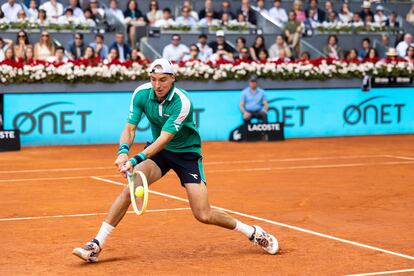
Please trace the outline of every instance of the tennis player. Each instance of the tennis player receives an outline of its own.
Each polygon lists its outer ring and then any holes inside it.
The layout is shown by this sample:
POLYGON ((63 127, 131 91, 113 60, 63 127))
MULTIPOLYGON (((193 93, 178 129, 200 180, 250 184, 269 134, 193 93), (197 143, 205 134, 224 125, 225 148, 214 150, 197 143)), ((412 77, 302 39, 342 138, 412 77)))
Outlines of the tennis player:
MULTIPOLYGON (((195 218, 202 223, 216 225, 228 229, 237 231, 247 236, 250 241, 260 246, 269 254, 276 254, 278 250, 278 243, 275 237, 265 232, 261 227, 248 225, 243 223, 224 212, 213 208, 209 205, 207 188, 202 165, 201 139, 193 119, 193 106, 187 92, 175 86, 175 76, 173 65, 166 59, 157 59, 150 65, 150 82, 139 86, 134 92, 131 99, 129 115, 125 128, 121 134, 119 151, 115 163, 121 173, 125 176, 126 172, 134 170, 141 170, 146 176, 149 184, 155 182, 163 176, 171 169, 176 173, 180 180, 182 185, 186 190, 192 212, 195 218), (137 126, 144 113, 150 122, 154 142, 133 157, 129 158, 129 149, 133 143, 137 126)), ((81 248, 75 248, 72 253, 88 262, 96 262, 107 238, 124 216, 131 202, 128 187, 126 187, 114 201, 95 238, 88 242, 81 248)))

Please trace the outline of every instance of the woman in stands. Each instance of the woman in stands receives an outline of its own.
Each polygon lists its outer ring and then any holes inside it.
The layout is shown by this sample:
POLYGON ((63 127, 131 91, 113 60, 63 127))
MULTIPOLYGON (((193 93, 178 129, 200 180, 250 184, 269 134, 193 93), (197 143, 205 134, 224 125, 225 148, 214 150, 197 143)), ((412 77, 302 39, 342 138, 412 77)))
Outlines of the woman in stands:
POLYGON ((106 61, 105 59, 104 63, 109 65, 116 64, 121 64, 120 60, 119 59, 119 52, 117 48, 111 48, 108 55, 106 61))
POLYGON ((23 58, 25 51, 25 50, 30 44, 27 33, 23 30, 20 30, 17 34, 17 36, 15 42, 14 51, 17 58, 23 58))
POLYGON ((49 21, 47 17, 46 11, 44 9, 40 9, 38 13, 38 17, 36 21, 36 23, 40 25, 42 27, 48 26, 49 25, 49 21))
POLYGON ((344 57, 342 48, 338 46, 338 40, 336 35, 329 35, 327 44, 323 49, 323 51, 326 57, 332 58, 335 59, 341 59, 344 57))
POLYGON ((379 61, 379 56, 377 50, 374 48, 370 48, 368 51, 367 55, 365 57, 364 62, 370 62, 375 63, 379 61))
POLYGON ((406 51, 406 54, 405 59, 410 62, 413 63, 414 63, 414 48, 413 46, 409 46, 406 51))
POLYGON ((40 38, 38 43, 36 43, 34 47, 35 59, 42 60, 46 60, 47 57, 52 56, 54 55, 55 51, 55 47, 53 42, 48 32, 47 31, 43 31, 40 38))
POLYGON ((79 60, 80 63, 86 66, 97 66, 100 62, 101 61, 100 58, 96 53, 93 47, 89 46, 85 48, 85 52, 83 57, 79 60))
POLYGON ((349 63, 358 63, 360 62, 360 58, 358 56, 358 52, 356 48, 351 48, 347 53, 345 61, 349 63))
POLYGON ((131 50, 131 53, 129 61, 125 62, 125 65, 128 66, 132 65, 133 63, 144 64, 144 65, 148 64, 147 60, 143 53, 141 52, 139 48, 135 48, 131 50))
POLYGON ((163 15, 162 11, 159 9, 159 5, 157 0, 151 0, 149 4, 149 10, 146 15, 146 18, 150 26, 154 26, 155 22, 158 20, 162 19, 163 15))
POLYGON ((190 47, 190 52, 188 55, 184 56, 183 60, 183 64, 184 66, 185 62, 196 62, 194 61, 200 62, 202 61, 200 55, 200 51, 197 45, 195 44, 191 44, 190 47))
POLYGON ((13 47, 10 47, 5 50, 5 55, 4 59, 0 64, 3 65, 8 65, 13 67, 17 67, 18 65, 18 60, 15 55, 13 47))
POLYGON ((255 41, 253 44, 250 48, 250 55, 253 60, 254 61, 258 62, 259 60, 258 56, 261 49, 266 49, 265 45, 265 41, 263 36, 261 35, 257 35, 255 41))
POLYGON ((297 21, 302 23, 306 19, 306 15, 303 9, 302 1, 299 0, 295 0, 293 4, 293 11, 295 12, 297 21))
POLYGON ((133 0, 129 0, 127 4, 127 9, 124 11, 125 21, 128 25, 127 31, 129 35, 129 39, 131 46, 131 47, 135 47, 135 43, 136 27, 137 24, 145 24, 144 16, 143 16, 142 12, 138 9, 138 5, 137 1, 133 0))
POLYGON ((268 62, 269 56, 268 51, 264 48, 260 50, 258 54, 258 62, 262 64, 266 64, 268 62))

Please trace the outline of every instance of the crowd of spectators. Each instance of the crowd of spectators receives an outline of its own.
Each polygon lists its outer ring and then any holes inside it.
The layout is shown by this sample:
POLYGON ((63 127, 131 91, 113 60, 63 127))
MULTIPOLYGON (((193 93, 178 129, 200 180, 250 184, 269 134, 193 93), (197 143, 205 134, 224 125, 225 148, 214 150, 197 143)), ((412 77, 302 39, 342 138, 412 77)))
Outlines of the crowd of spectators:
POLYGON ((58 65, 70 61, 76 64, 91 65, 96 65, 102 62, 105 64, 119 64, 132 65, 133 63, 146 64, 149 62, 139 48, 132 48, 126 43, 125 34, 121 32, 115 35, 115 41, 108 45, 104 42, 104 34, 99 33, 95 35, 95 40, 88 44, 84 42, 84 37, 82 33, 76 33, 71 41, 64 47, 55 43, 51 35, 47 30, 43 30, 40 34, 39 40, 34 43, 30 40, 26 31, 20 30, 17 35, 15 40, 0 38, 0 64, 7 64, 13 66, 45 64, 53 64, 58 65))
MULTIPOLYGON (((305 51, 296 56, 289 45, 287 37, 284 34, 276 35, 274 42, 267 48, 265 38, 261 35, 257 35, 254 41, 251 45, 247 45, 245 37, 239 37, 234 41, 226 41, 224 32, 220 30, 216 32, 215 40, 207 43, 208 39, 205 34, 199 35, 197 42, 192 43, 189 47, 181 42, 181 37, 178 33, 171 36, 171 43, 165 46, 162 54, 164 58, 168 59, 176 63, 181 63, 189 61, 199 61, 213 64, 230 63, 239 64, 243 62, 251 63, 252 62, 265 63, 269 62, 284 63, 294 62, 298 61, 305 62, 311 59, 310 53, 305 51)), ((414 45, 412 35, 408 33, 403 36, 401 41, 391 44, 388 34, 382 35, 380 44, 382 52, 378 53, 373 44, 369 38, 362 38, 360 48, 343 49, 340 45, 337 35, 329 35, 326 45, 323 48, 323 53, 327 58, 357 63, 360 62, 374 62, 391 57, 400 60, 414 61, 414 45)))

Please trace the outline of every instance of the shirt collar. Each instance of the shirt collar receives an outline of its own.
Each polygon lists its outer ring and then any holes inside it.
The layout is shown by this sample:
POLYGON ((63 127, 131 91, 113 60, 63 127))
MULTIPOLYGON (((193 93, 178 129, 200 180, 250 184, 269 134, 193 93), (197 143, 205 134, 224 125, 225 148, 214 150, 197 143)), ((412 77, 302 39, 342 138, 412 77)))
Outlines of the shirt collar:
MULTIPOLYGON (((169 101, 171 101, 173 97, 175 92, 174 93, 175 88, 175 84, 173 84, 172 87, 168 93, 166 99, 164 100, 169 101)), ((152 90, 150 94, 150 99, 153 100, 158 101, 158 99, 155 94, 155 91, 152 87, 152 90)))

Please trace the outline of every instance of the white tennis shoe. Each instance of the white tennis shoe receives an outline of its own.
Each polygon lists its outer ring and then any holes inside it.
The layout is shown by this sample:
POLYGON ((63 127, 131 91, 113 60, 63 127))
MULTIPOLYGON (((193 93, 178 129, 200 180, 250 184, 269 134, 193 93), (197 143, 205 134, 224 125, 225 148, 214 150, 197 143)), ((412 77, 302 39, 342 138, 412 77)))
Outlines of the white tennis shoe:
POLYGON ((97 262, 99 254, 101 251, 98 240, 94 239, 92 241, 88 242, 81 248, 76 248, 71 252, 75 255, 84 260, 88 262, 97 262))
POLYGON ((274 236, 269 234, 262 229, 261 227, 254 225, 253 226, 254 230, 255 230, 250 239, 252 242, 262 247, 263 250, 272 255, 277 253, 279 249, 278 241, 277 240, 274 236))

